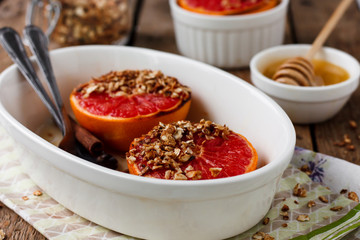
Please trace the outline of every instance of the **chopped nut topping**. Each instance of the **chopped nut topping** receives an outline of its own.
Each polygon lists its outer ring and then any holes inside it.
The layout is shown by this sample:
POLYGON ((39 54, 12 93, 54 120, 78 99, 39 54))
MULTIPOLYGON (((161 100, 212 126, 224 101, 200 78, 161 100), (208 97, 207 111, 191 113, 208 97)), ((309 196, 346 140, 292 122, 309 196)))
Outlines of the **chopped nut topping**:
POLYGON ((5 239, 6 235, 4 231, 1 229, 0 230, 0 240, 1 240, 5 239))
MULTIPOLYGON (((195 170, 188 162, 195 158, 200 151, 194 142, 194 136, 206 139, 206 136, 217 137, 224 139, 226 139, 231 132, 228 127, 219 125, 210 121, 202 120, 198 123, 192 123, 188 121, 180 121, 166 125, 162 123, 155 127, 147 134, 140 138, 135 139, 131 148, 132 148, 126 155, 127 160, 134 163, 139 159, 143 165, 141 169, 140 175, 144 175, 149 171, 161 168, 166 169, 165 174, 165 179, 184 180, 188 179, 197 180, 202 178, 202 172, 195 170), (181 167, 185 164, 187 165, 186 169, 181 167)), ((214 167, 209 169, 213 177, 216 177, 221 172, 222 168, 214 167)))
POLYGON ((348 198, 354 201, 359 202, 359 198, 357 194, 354 192, 349 192, 348 194, 348 198))
POLYGON ((267 225, 270 221, 269 217, 265 217, 267 218, 264 218, 263 223, 263 225, 267 225))
POLYGON ((289 211, 289 209, 288 205, 284 204, 282 208, 281 207, 281 211, 285 212, 289 211))
MULTIPOLYGON (((178 98, 184 101, 188 100, 190 98, 191 92, 189 88, 180 84, 176 78, 164 75, 161 71, 143 70, 125 70, 123 71, 113 71, 98 78, 93 78, 90 82, 80 86, 76 91, 81 92, 84 98, 89 97, 91 93, 95 92, 98 93, 106 93, 112 97, 123 96, 135 94, 153 93, 165 96, 165 97, 178 98)), ((181 136, 181 131, 174 136, 177 137, 181 136)))
POLYGON ((287 227, 289 225, 287 223, 283 223, 282 226, 283 227, 287 227))
POLYGON ((221 168, 209 168, 209 172, 210 171, 212 176, 215 177, 217 177, 221 171, 223 169, 221 168))
POLYGON ((25 201, 29 200, 30 199, 26 196, 24 196, 21 198, 25 201))
POLYGON ((306 215, 302 214, 298 216, 297 219, 298 221, 303 222, 311 220, 310 219, 308 215, 306 215))
POLYGON ((310 208, 316 205, 315 201, 311 201, 313 200, 309 201, 307 204, 307 207, 310 208))
POLYGON ((327 198, 324 196, 319 196, 319 200, 325 203, 328 203, 329 202, 327 198))
POLYGON ((174 180, 187 180, 187 178, 184 174, 180 173, 175 173, 174 180))
POLYGON ((201 173, 202 175, 201 171, 188 171, 187 173, 186 171, 186 176, 189 178, 196 180, 197 180, 201 179, 201 173))
POLYGON ((296 204, 298 204, 300 203, 296 200, 294 200, 295 205, 296 204))
POLYGON ((37 190, 38 191, 34 191, 33 194, 35 196, 41 196, 43 193, 41 191, 37 190))
POLYGON ((304 187, 300 187, 300 185, 301 184, 297 183, 294 188, 293 191, 293 195, 296 196, 301 197, 305 197, 307 196, 307 192, 305 188, 304 187))
POLYGON ((350 120, 349 123, 350 127, 354 129, 357 128, 357 124, 354 120, 350 120))
POLYGON ((336 206, 329 209, 332 211, 339 211, 343 209, 343 207, 341 206, 336 206))
POLYGON ((256 232, 252 237, 252 239, 257 240, 275 240, 275 238, 270 235, 263 232, 256 232))

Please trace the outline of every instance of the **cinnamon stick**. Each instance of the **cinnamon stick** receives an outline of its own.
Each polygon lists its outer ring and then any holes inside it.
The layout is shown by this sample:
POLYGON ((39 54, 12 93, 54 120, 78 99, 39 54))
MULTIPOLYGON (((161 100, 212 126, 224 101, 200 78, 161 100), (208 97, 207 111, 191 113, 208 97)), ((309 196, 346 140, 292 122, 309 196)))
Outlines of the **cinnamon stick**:
POLYGON ((102 166, 113 169, 117 169, 118 165, 116 158, 109 154, 104 151, 104 146, 102 142, 100 140, 87 130, 81 126, 72 119, 70 117, 72 125, 72 126, 74 130, 76 139, 84 148, 87 153, 83 152, 81 153, 82 157, 86 157, 86 155, 91 154, 86 158, 91 159, 91 161, 102 166))
POLYGON ((97 156, 101 154, 103 151, 104 150, 103 143, 97 138, 88 131, 72 120, 72 124, 75 132, 75 136, 78 141, 93 155, 97 156))

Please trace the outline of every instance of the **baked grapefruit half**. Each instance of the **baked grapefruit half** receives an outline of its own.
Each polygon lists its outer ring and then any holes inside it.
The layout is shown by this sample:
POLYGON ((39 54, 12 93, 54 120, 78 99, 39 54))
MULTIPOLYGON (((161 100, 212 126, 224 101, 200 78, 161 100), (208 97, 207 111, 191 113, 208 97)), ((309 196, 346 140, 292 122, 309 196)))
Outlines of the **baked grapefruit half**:
POLYGON ((189 11, 202 14, 215 15, 234 15, 241 14, 254 13, 264 11, 272 8, 276 6, 279 2, 279 0, 178 0, 179 6, 189 11))
POLYGON ((145 70, 126 70, 122 71, 113 71, 98 78, 94 78, 90 81, 75 88, 70 95, 70 103, 75 116, 79 124, 101 139, 105 144, 117 150, 124 151, 128 151, 131 142, 136 138, 149 131, 160 122, 169 123, 185 119, 188 113, 191 102, 191 92, 189 88, 180 84, 176 78, 164 75, 161 71, 145 70))
POLYGON ((202 120, 198 123, 194 123, 187 121, 180 121, 169 124, 165 124, 161 123, 146 134, 132 142, 129 152, 125 153, 130 174, 154 178, 173 180, 198 180, 224 178, 239 175, 250 172, 256 169, 258 157, 256 150, 248 140, 243 136, 228 129, 228 127, 219 125, 209 121, 202 120))

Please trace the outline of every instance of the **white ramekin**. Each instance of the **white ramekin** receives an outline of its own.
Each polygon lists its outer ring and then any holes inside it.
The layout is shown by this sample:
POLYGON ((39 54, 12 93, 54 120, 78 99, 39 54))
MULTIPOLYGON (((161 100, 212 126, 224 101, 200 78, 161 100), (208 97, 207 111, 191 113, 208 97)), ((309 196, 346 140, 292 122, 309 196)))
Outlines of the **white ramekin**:
POLYGON ((242 67, 248 66, 253 55, 262 50, 270 47, 282 44, 284 39, 287 8, 289 0, 281 0, 280 4, 274 8, 263 12, 245 15, 223 16, 215 16, 195 13, 185 10, 178 5, 176 0, 169 0, 174 26, 177 46, 180 53, 188 57, 219 67, 227 68, 242 67))

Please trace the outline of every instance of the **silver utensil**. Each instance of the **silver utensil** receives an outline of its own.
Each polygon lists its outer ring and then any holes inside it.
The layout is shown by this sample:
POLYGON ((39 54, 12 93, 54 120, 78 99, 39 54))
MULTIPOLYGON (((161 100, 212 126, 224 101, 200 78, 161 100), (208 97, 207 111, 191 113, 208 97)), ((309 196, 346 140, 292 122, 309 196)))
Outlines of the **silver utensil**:
MULTIPOLYGON (((25 28, 24 33, 26 40, 32 51, 40 68, 44 74, 47 83, 54 100, 55 104, 54 104, 37 76, 32 64, 26 53, 25 49, 20 36, 14 29, 7 27, 0 29, 0 42, 11 58, 24 76, 39 96, 53 117, 57 126, 62 130, 63 138, 59 145, 60 148, 70 153, 90 161, 113 169, 117 169, 117 160, 110 155, 104 152, 102 145, 92 151, 84 148, 76 139, 74 127, 82 128, 69 118, 62 101, 59 90, 57 86, 50 59, 47 47, 48 45, 47 38, 40 28, 30 25, 25 28)), ((90 135, 85 129, 83 131, 90 135)))

